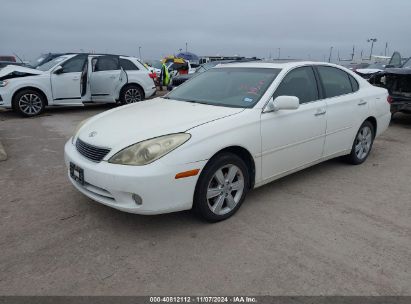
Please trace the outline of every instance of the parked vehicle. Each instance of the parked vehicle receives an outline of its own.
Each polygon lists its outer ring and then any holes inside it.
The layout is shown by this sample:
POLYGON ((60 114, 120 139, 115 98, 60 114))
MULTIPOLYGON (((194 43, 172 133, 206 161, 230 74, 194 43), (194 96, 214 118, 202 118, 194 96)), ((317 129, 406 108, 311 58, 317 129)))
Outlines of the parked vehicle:
POLYGON ((81 192, 90 198, 105 205, 127 212, 142 214, 156 214, 184 210, 192 208, 205 219, 212 222, 227 219, 239 209, 248 191, 297 171, 334 157, 344 156, 353 164, 361 164, 368 158, 375 137, 387 129, 391 116, 387 99, 387 90, 370 85, 367 81, 347 69, 331 64, 306 62, 276 63, 250 62, 221 65, 202 73, 169 93, 164 97, 110 110, 93 117, 80 124, 73 136, 65 145, 65 159, 71 183, 81 192))
POLYGON ((373 75, 370 79, 370 83, 376 86, 382 87, 387 89, 390 95, 391 111, 393 114, 397 112, 411 113, 411 58, 405 62, 401 68, 388 68, 378 73, 373 75))
POLYGON ((4 61, 0 61, 0 69, 1 69, 9 65, 14 65, 21 66, 25 65, 23 63, 15 62, 4 61))
POLYGON ((61 105, 82 106, 85 102, 102 103, 114 103, 118 102, 125 104, 141 101, 145 98, 155 94, 156 88, 152 78, 152 74, 134 57, 111 55, 81 54, 71 54, 58 57, 41 65, 34 69, 16 66, 8 66, 0 70, 0 107, 11 108, 19 112, 24 116, 34 116, 40 114, 46 106, 57 106, 61 105))
POLYGON ((17 62, 17 61, 15 56, 7 55, 0 55, 0 62, 17 62))
POLYGON ((369 80, 371 76, 386 69, 387 68, 396 68, 401 67, 402 63, 401 55, 397 52, 394 52, 388 63, 384 62, 376 62, 372 64, 371 64, 366 68, 360 69, 356 69, 355 72, 359 75, 365 79, 369 80))

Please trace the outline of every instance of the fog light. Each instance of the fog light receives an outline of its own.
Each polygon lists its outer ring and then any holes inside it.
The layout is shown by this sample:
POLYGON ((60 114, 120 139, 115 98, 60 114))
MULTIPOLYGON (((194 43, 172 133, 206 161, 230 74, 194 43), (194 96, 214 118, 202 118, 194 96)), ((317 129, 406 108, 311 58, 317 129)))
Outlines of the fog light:
POLYGON ((142 199, 139 195, 135 194, 132 194, 132 198, 136 204, 137 205, 139 206, 142 205, 142 199))

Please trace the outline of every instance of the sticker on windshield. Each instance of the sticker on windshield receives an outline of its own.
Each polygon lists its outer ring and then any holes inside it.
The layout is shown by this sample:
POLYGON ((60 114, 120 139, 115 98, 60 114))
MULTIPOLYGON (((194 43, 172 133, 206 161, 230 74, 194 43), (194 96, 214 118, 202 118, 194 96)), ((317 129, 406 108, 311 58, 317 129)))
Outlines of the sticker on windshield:
POLYGON ((66 57, 62 57, 58 58, 54 61, 56 62, 60 62, 64 60, 65 58, 66 57))
POLYGON ((246 97, 245 96, 244 101, 249 103, 253 102, 253 99, 248 97, 246 97))

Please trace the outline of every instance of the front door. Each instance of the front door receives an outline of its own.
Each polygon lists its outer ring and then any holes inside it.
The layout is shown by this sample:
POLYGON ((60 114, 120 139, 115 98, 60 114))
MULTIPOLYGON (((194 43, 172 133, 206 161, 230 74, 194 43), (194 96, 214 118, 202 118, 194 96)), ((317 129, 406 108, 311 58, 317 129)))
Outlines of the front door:
POLYGON ((274 99, 279 96, 295 96, 299 98, 300 102, 300 107, 295 110, 284 110, 262 113, 261 118, 262 154, 262 180, 266 180, 281 176, 287 172, 304 166, 313 163, 321 158, 324 144, 326 128, 326 106, 325 101, 320 100, 317 82, 312 67, 307 66, 294 69, 287 74, 282 81, 273 96, 274 99))
POLYGON ((80 54, 66 61, 61 65, 61 69, 57 69, 51 73, 51 84, 54 104, 62 104, 66 105, 77 104, 75 105, 82 104, 83 99, 82 96, 82 75, 83 71, 87 68, 87 55, 80 54))
POLYGON ((122 71, 120 67, 119 56, 109 55, 105 55, 92 58, 92 70, 90 76, 90 80, 91 98, 93 102, 115 102, 116 97, 117 99, 116 93, 119 83, 123 81, 122 77, 123 75, 122 71))

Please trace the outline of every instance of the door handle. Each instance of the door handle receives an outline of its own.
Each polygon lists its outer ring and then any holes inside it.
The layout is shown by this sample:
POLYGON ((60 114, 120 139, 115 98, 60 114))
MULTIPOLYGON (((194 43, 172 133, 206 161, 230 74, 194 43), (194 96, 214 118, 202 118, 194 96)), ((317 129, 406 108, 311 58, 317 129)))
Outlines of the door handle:
POLYGON ((357 104, 360 106, 368 104, 366 103, 368 102, 364 100, 360 100, 361 101, 357 104))
POLYGON ((315 112, 314 116, 318 116, 325 115, 326 114, 326 110, 324 109, 318 109, 316 113, 315 112))
POLYGON ((117 77, 113 75, 114 76, 110 76, 111 79, 115 79, 117 77))
POLYGON ((77 77, 75 77, 71 80, 75 81, 73 80, 79 80, 81 78, 77 77))

